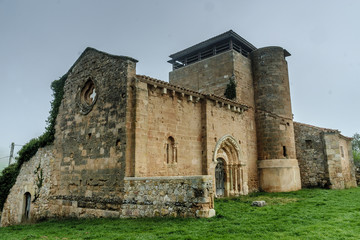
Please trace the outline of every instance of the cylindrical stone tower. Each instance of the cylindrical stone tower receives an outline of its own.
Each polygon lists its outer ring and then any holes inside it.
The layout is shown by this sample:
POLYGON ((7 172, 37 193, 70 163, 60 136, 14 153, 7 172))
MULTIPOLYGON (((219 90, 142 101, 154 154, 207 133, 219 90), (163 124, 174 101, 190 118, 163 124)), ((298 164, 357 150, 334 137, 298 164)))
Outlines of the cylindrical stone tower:
POLYGON ((285 57, 290 55, 287 51, 280 47, 267 47, 255 50, 251 53, 254 87, 254 93, 256 113, 257 142, 258 150, 258 163, 260 182, 260 188, 265 191, 274 192, 292 191, 301 189, 300 173, 296 157, 294 133, 291 105, 287 64, 285 57))

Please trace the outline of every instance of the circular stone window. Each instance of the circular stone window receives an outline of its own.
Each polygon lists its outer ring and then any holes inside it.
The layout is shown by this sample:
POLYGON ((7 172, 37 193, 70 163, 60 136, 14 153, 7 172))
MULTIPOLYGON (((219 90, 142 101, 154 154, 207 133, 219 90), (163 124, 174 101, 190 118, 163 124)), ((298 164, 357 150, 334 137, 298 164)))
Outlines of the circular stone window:
POLYGON ((80 111, 82 114, 86 114, 90 112, 92 109, 97 99, 96 89, 94 83, 90 78, 84 85, 81 90, 80 93, 80 105, 80 111))

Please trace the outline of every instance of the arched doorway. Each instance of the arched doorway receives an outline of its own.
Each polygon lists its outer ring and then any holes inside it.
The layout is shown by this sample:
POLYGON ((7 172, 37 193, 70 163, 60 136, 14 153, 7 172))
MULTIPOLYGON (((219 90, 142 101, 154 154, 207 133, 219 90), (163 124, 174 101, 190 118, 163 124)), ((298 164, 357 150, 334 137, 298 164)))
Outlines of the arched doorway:
POLYGON ((247 178, 247 173, 246 162, 243 158, 240 150, 240 146, 238 142, 230 135, 225 135, 218 141, 215 148, 213 161, 216 165, 215 170, 215 187, 216 197, 227 196, 233 196, 244 195, 248 193, 247 178))
POLYGON ((31 194, 28 192, 27 191, 24 195, 24 202, 25 200, 24 209, 24 219, 25 221, 29 219, 30 218, 30 214, 31 200, 31 194))
POLYGON ((217 197, 221 197, 224 196, 225 192, 225 175, 224 160, 220 158, 218 158, 217 161, 218 162, 215 169, 215 175, 216 195, 217 197))

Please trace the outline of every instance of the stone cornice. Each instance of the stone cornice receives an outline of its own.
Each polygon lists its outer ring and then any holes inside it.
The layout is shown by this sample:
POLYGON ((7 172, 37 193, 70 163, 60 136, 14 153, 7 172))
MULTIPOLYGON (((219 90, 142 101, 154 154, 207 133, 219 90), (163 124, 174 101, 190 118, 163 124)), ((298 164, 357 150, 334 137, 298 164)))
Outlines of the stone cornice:
POLYGON ((175 85, 156 79, 147 76, 141 75, 137 75, 138 80, 154 87, 155 88, 163 88, 163 94, 167 94, 168 92, 172 92, 172 94, 179 93, 183 98, 187 94, 188 101, 197 102, 201 99, 205 99, 213 101, 215 105, 225 107, 230 110, 238 113, 242 113, 246 111, 251 107, 236 101, 231 100, 212 94, 205 94, 175 85))

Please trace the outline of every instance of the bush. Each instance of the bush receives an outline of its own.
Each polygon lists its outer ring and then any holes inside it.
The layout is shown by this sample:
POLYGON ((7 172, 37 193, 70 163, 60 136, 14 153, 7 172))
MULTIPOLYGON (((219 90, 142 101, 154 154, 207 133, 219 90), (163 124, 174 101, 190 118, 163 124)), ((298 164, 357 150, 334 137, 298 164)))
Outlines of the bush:
POLYGON ((31 139, 28 143, 24 145, 18 153, 19 155, 16 163, 11 165, 3 170, 2 174, 0 177, 0 209, 2 209, 10 190, 15 183, 20 170, 23 163, 30 160, 36 153, 40 147, 44 147, 53 143, 55 136, 55 130, 56 118, 58 114, 60 105, 63 97, 64 91, 64 85, 68 75, 67 73, 59 79, 52 82, 51 87, 53 91, 53 100, 51 103, 51 107, 50 114, 47 120, 47 124, 46 131, 40 137, 31 139))
POLYGON ((0 209, 2 209, 7 197, 9 193, 11 188, 15 183, 19 170, 17 163, 16 163, 9 165, 9 166, 2 170, 0 177, 0 209))
POLYGON ((354 163, 358 166, 360 166, 360 135, 359 133, 355 133, 353 136, 352 145, 353 155, 354 163))
POLYGON ((233 77, 231 77, 229 82, 226 87, 225 94, 224 92, 225 97, 231 100, 235 99, 236 97, 236 84, 233 77))
POLYGON ((360 166, 360 152, 358 151, 353 150, 353 156, 354 162, 356 166, 360 166))

